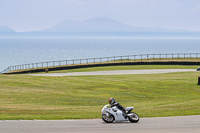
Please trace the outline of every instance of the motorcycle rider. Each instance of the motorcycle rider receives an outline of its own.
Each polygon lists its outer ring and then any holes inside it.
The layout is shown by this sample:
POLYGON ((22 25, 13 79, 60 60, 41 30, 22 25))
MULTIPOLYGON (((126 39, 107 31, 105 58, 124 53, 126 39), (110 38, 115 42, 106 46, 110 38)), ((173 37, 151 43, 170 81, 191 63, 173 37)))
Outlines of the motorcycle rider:
POLYGON ((117 108, 120 109, 124 114, 125 119, 127 117, 125 108, 116 101, 115 98, 110 98, 109 101, 110 106, 111 104, 111 108, 115 106, 119 107, 117 108))

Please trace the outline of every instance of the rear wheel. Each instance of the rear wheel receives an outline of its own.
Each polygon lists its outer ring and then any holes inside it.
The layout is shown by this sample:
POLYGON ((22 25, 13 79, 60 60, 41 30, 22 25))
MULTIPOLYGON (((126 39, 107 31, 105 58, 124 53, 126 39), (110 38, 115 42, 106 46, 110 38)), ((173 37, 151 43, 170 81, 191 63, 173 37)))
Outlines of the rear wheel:
POLYGON ((110 114, 108 116, 105 114, 102 115, 102 120, 107 123, 112 123, 114 120, 114 116, 110 114))
POLYGON ((129 116, 128 117, 129 121, 133 123, 137 123, 139 121, 139 117, 136 113, 132 112, 128 114, 129 116))

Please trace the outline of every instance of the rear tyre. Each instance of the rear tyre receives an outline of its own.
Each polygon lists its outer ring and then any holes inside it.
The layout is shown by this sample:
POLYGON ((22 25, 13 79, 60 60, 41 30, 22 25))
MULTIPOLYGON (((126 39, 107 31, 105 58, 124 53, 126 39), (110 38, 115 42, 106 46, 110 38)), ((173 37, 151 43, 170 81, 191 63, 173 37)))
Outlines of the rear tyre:
POLYGON ((137 123, 139 121, 139 117, 136 113, 132 112, 127 115, 131 115, 129 116, 128 117, 129 121, 133 123, 137 123))
POLYGON ((102 115, 102 120, 107 123, 112 123, 114 120, 114 116, 109 114, 108 116, 105 114, 102 115))

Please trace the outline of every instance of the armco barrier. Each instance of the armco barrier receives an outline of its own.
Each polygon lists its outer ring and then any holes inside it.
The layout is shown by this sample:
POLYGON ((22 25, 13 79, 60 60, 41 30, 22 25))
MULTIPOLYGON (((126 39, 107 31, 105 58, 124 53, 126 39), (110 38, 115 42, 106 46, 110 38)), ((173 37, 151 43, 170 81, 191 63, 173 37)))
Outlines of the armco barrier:
POLYGON ((24 64, 12 66, 9 66, 8 68, 1 72, 2 74, 11 73, 26 73, 32 71, 44 71, 44 69, 55 70, 59 70, 78 67, 97 66, 104 66, 113 64, 118 65, 121 63, 124 64, 122 63, 130 64, 130 62, 134 63, 135 62, 141 61, 141 62, 145 60, 146 61, 151 61, 161 59, 195 59, 193 58, 199 59, 200 57, 200 53, 170 53, 166 54, 149 54, 131 55, 121 56, 103 57, 95 58, 79 59, 69 60, 51 61, 43 62, 24 64))

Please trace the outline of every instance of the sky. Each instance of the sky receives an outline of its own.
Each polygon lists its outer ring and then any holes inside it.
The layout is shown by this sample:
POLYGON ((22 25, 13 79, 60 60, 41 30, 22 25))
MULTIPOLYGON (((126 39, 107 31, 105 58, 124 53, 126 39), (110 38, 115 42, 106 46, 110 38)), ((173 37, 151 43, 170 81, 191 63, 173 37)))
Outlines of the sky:
POLYGON ((18 32, 30 31, 43 29, 48 28, 66 20, 84 21, 88 19, 102 17, 107 17, 118 21, 122 23, 134 26, 140 26, 145 27, 156 28, 181 29, 200 31, 200 0, 0 0, 0 26, 8 26, 18 32))

